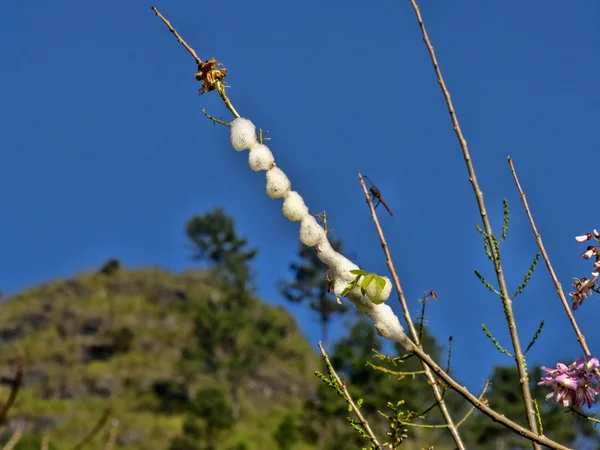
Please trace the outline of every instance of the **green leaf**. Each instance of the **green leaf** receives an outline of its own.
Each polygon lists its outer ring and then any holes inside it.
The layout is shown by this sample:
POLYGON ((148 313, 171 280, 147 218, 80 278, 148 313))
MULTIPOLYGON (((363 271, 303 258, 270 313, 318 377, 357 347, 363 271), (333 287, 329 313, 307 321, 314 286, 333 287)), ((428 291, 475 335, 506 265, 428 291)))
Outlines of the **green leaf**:
POLYGON ((348 271, 352 274, 357 275, 365 275, 367 274, 364 270, 358 269, 348 271))
POLYGON ((351 283, 350 285, 349 283, 347 287, 342 291, 341 296, 342 297, 346 296, 355 286, 355 285, 351 283))
POLYGON ((373 273, 369 273, 371 274, 366 275, 363 280, 361 284, 361 292, 364 296, 366 292, 366 289, 368 286, 372 281, 375 276, 375 274, 373 273))

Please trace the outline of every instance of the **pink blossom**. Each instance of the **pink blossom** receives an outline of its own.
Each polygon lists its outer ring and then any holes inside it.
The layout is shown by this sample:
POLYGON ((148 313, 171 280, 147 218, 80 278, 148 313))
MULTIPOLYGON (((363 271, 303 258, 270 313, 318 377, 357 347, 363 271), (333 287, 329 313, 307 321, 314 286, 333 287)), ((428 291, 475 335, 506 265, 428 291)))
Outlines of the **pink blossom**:
POLYGON ((565 407, 578 407, 586 404, 590 407, 598 394, 600 394, 600 379, 595 371, 600 365, 598 359, 590 356, 580 357, 574 362, 568 366, 562 363, 557 363, 556 369, 550 369, 544 366, 541 369, 546 372, 546 376, 542 378, 538 385, 544 385, 551 386, 553 391, 546 396, 546 400, 553 398, 557 403, 561 404, 565 407))

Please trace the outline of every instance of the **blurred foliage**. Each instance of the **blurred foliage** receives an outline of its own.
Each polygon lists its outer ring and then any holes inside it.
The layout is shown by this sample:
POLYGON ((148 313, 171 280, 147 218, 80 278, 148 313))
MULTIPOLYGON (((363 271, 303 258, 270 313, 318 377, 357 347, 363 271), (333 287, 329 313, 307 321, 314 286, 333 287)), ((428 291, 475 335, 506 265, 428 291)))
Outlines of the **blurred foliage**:
MULTIPOLYGON (((130 450, 161 448, 176 450, 242 450, 265 449, 294 450, 360 448, 370 445, 348 424, 349 407, 337 392, 314 376, 315 370, 323 370, 323 364, 299 331, 293 318, 282 308, 269 306, 255 296, 250 263, 257 253, 236 233, 234 221, 219 208, 189 221, 186 231, 194 246, 192 255, 206 267, 175 274, 154 268, 129 270, 113 259, 98 271, 28 289, 5 300, 0 311, 0 399, 8 396, 21 352, 26 358, 24 383, 0 436, 0 445, 6 444, 16 423, 24 420, 27 430, 16 449, 39 448, 43 434, 50 436, 50 448, 69 448, 88 435, 109 403, 119 424, 115 448, 130 450)), ((330 360, 381 442, 387 440, 392 415, 399 421, 393 425, 407 433, 409 439, 401 444, 403 449, 453 448, 446 429, 424 426, 444 424, 419 360, 402 354, 402 349, 377 336, 372 323, 360 318, 349 325, 348 334, 330 346, 330 360)), ((300 251, 300 262, 293 266, 295 280, 281 286, 286 298, 302 303, 319 314, 324 336, 334 315, 343 311, 328 292, 326 274, 312 249, 300 251)), ((600 445, 594 426, 544 398, 549 389, 533 385, 540 376, 539 367, 531 370, 533 392, 541 410, 545 434, 564 443, 600 445)), ((470 449, 525 448, 531 446, 484 416, 475 412, 460 428, 470 449)), ((508 417, 525 423, 516 370, 497 366, 487 398, 491 406, 508 417)), ((457 422, 470 408, 454 392, 444 391, 444 399, 457 422)), ((444 351, 425 326, 421 338, 425 350, 438 361, 445 362, 444 351)), ((104 426, 86 448, 93 450, 104 449, 111 430, 104 426)))
MULTIPOLYGON (((40 450, 42 447, 43 437, 36 434, 30 434, 22 437, 17 443, 14 448, 14 450, 40 450)), ((48 445, 48 450, 57 450, 57 445, 56 447, 51 441, 48 445)))
MULTIPOLYGON (((333 367, 347 385, 350 394, 355 402, 361 399, 361 412, 366 417, 375 433, 383 442, 391 424, 380 413, 389 415, 390 411, 386 406, 389 402, 395 405, 398 401, 403 400, 402 410, 419 415, 428 410, 425 420, 414 419, 413 423, 442 424, 442 418, 435 405, 434 398, 428 383, 422 372, 422 364, 415 358, 403 358, 400 347, 391 347, 394 358, 400 366, 401 374, 386 373, 399 370, 375 356, 382 350, 384 340, 376 335, 375 330, 371 323, 365 319, 359 319, 351 326, 348 336, 341 339, 334 346, 330 356, 333 367), (382 367, 387 371, 375 370, 372 365, 382 367)), ((352 442, 353 448, 360 448, 369 444, 359 436, 348 424, 346 418, 352 416, 348 411, 348 405, 333 389, 324 384, 320 384, 317 391, 317 399, 305 401, 302 423, 303 435, 306 441, 323 448, 334 448, 342 440, 352 442), (327 427, 321 426, 326 422, 327 427)), ((444 429, 409 428, 408 435, 419 448, 442 443, 449 445, 444 429)), ((464 403, 453 393, 446 392, 445 398, 451 411, 456 418, 466 411, 464 403)), ((433 337, 424 329, 422 340, 424 347, 428 353, 439 360, 441 350, 433 337)))
POLYGON ((252 290, 250 268, 248 263, 258 254, 256 249, 245 249, 248 243, 246 239, 238 237, 235 227, 235 220, 227 215, 222 208, 218 208, 200 216, 196 216, 189 220, 186 230, 188 236, 194 245, 193 258, 200 261, 211 263, 216 271, 218 279, 235 291, 238 297, 252 290))
POLYGON ((283 418, 274 434, 274 440, 276 441, 278 450, 291 450, 299 439, 299 435, 295 417, 290 414, 286 414, 283 418))
MULTIPOLYGON (((14 375, 19 351, 26 355, 25 382, 9 415, 9 426, 23 419, 28 424, 22 444, 49 430, 51 443, 58 448, 70 448, 91 430, 109 400, 114 404, 114 415, 120 422, 116 448, 130 450, 169 448, 174 438, 183 434, 184 424, 188 417, 188 398, 202 388, 216 388, 229 393, 231 384, 217 372, 199 370, 185 376, 181 370, 183 354, 197 344, 197 318, 205 311, 215 330, 223 331, 231 326, 227 321, 234 313, 213 312, 207 305, 227 293, 212 271, 186 271, 176 275, 159 269, 141 269, 133 271, 122 267, 109 277, 93 272, 24 291, 6 299, 0 310, 0 365, 5 382, 0 385, 0 399, 6 398, 10 389, 8 382, 14 375)), ((273 434, 284 411, 299 411, 303 397, 312 395, 317 386, 312 373, 318 366, 319 360, 298 329, 294 320, 283 308, 268 306, 251 295, 244 312, 245 323, 238 336, 252 360, 257 360, 251 343, 277 339, 277 351, 271 352, 264 347, 254 371, 239 386, 240 419, 224 436, 225 449, 246 445, 250 448, 276 448, 273 434)), ((103 430, 86 449, 104 449, 109 430, 103 430)), ((0 446, 10 438, 9 434, 1 434, 0 446)), ((208 351, 218 354, 224 350, 220 347, 208 351)), ((226 364, 217 361, 217 368, 226 364)))

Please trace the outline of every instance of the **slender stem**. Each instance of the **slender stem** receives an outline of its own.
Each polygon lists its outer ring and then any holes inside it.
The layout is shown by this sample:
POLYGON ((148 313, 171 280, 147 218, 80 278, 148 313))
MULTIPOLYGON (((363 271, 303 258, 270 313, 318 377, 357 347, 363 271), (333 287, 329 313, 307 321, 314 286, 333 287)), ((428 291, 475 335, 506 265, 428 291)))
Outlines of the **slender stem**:
POLYGON ((155 13, 165 24, 168 28, 170 32, 174 35, 180 44, 189 52, 196 62, 200 68, 202 61, 198 56, 193 48, 186 43, 172 26, 168 20, 159 12, 155 6, 150 7, 155 13))
MULTIPOLYGON (((492 242, 493 233, 484 202, 483 193, 479 186, 466 141, 461 130, 449 93, 442 76, 433 47, 430 41, 416 0, 410 0, 416 15, 422 35, 430 56, 441 89, 445 99, 452 122, 454 130, 460 145, 477 202, 487 238, 490 243, 490 249, 493 259, 496 274, 514 351, 514 357, 518 370, 528 424, 533 433, 539 434, 534 407, 531 400, 532 398, 528 382, 525 357, 521 348, 512 306, 512 301, 509 296, 497 247, 492 242)), ((534 441, 533 445, 534 449, 541 449, 534 441)))
POLYGON ((346 384, 340 379, 332 365, 328 356, 321 342, 318 343, 318 344, 322 357, 334 376, 337 383, 341 388, 346 400, 351 407, 371 441, 378 449, 382 448, 381 444, 379 443, 368 422, 364 417, 348 392, 346 384))
POLYGON ((231 125, 231 124, 215 118, 208 114, 204 108, 202 108, 202 111, 205 116, 214 123, 218 123, 222 125, 230 127, 231 125))
POLYGON ((25 423, 24 421, 20 421, 17 425, 15 431, 10 439, 2 448, 2 450, 13 450, 19 442, 23 434, 24 429, 25 427, 25 423))
MULTIPOLYGON (((421 335, 416 329, 412 320, 403 290, 392 260, 391 255, 380 224, 377 217, 373 204, 362 175, 359 172, 358 176, 368 204, 370 209, 372 218, 377 230, 385 256, 387 265, 398 293, 398 297, 402 308, 404 317, 409 329, 411 337, 417 346, 421 346, 419 335, 421 335)), ((444 400, 443 393, 438 384, 431 370, 427 365, 423 363, 425 375, 431 388, 450 432, 458 449, 463 450, 466 448, 444 400)))
MULTIPOLYGON (((168 28, 171 33, 175 36, 178 41, 191 55, 194 59, 198 67, 198 70, 201 70, 203 63, 196 53, 194 49, 189 45, 186 42, 178 33, 168 20, 159 12, 155 6, 150 7, 155 13, 168 28)), ((224 84, 219 80, 215 82, 215 87, 226 106, 236 119, 241 117, 234 107, 226 94, 224 84)))
POLYGON ((562 289, 562 286, 558 279, 552 266, 541 237, 536 226, 530 209, 528 205, 524 191, 522 189, 511 158, 507 156, 508 163, 523 204, 525 211, 527 215, 538 246, 546 264, 548 270, 556 288, 556 291, 561 301, 579 342, 586 356, 591 356, 591 353, 587 345, 585 337, 581 332, 575 319, 571 311, 571 309, 562 289))
POLYGON ((49 444, 50 438, 48 433, 45 433, 42 439, 41 448, 40 450, 48 450, 49 448, 49 444))
MULTIPOLYGON (((409 423, 405 423, 406 427, 407 426, 418 428, 424 428, 437 429, 446 428, 449 426, 446 424, 423 424, 409 423)), ((458 427, 464 423, 473 412, 476 409, 475 406, 472 406, 458 423, 457 426, 458 427)), ((488 379, 481 393, 478 398, 481 402, 485 394, 491 383, 488 379)), ((418 418, 423 416, 432 408, 429 408, 426 412, 418 414, 418 418)))
MULTIPOLYGON (((457 423, 457 427, 459 427, 465 422, 475 409, 475 406, 472 406, 462 419, 457 423)), ((481 401, 482 401, 488 389, 491 384, 492 383, 488 380, 485 385, 479 397, 477 398, 481 401)))
POLYGON ((119 419, 112 419, 111 424, 111 426, 109 436, 105 448, 105 450, 110 450, 114 449, 117 437, 119 423, 119 419))
POLYGON ((107 422, 110 417, 112 410, 112 406, 109 404, 104 410, 101 416, 96 424, 84 438, 78 443, 73 447, 73 450, 79 450, 83 448, 93 440, 99 433, 107 422))
POLYGON ((16 372, 9 397, 8 399, 0 411, 0 425, 4 424, 6 420, 8 413, 13 405, 15 401, 23 381, 24 369, 24 356, 19 354, 18 360, 18 364, 16 372))

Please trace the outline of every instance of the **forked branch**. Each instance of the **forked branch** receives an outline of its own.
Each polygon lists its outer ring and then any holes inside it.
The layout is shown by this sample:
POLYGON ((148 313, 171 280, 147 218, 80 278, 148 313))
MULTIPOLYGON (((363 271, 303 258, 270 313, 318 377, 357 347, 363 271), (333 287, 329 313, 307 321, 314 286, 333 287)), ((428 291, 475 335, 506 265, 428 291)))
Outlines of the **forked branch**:
MULTIPOLYGON (((469 177, 476 199, 487 239, 492 243, 494 236, 486 209, 482 192, 478 183, 466 140, 461 130, 450 95, 445 83, 432 45, 430 41, 416 0, 410 0, 416 15, 417 20, 434 69, 436 73, 438 82, 444 96, 455 133, 458 139, 468 171, 469 177)), ((535 434, 539 433, 535 410, 531 401, 532 396, 529 388, 525 357, 522 351, 512 307, 512 301, 509 296, 497 246, 490 245, 490 249, 506 317, 513 346, 515 362, 517 366, 528 424, 530 428, 535 434)), ((532 446, 536 449, 541 449, 535 441, 532 446)))
MULTIPOLYGON (((421 346, 420 339, 420 334, 416 329, 412 320, 403 290, 392 260, 390 252, 373 204, 362 175, 358 173, 360 183, 368 203, 373 221, 377 230, 386 259, 386 263, 391 274, 394 285, 398 293, 398 297, 402 308, 403 314, 413 341, 417 346, 421 346)), ((441 412, 458 449, 466 449, 459 432, 448 409, 444 399, 443 393, 438 384, 436 379, 431 370, 427 365, 423 363, 425 374, 441 412)))

